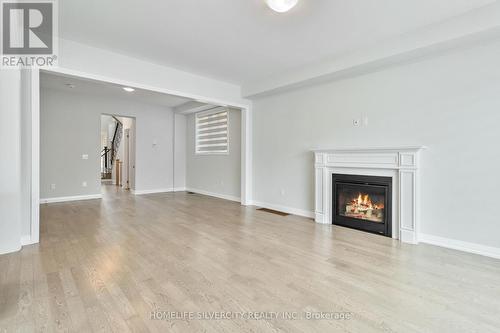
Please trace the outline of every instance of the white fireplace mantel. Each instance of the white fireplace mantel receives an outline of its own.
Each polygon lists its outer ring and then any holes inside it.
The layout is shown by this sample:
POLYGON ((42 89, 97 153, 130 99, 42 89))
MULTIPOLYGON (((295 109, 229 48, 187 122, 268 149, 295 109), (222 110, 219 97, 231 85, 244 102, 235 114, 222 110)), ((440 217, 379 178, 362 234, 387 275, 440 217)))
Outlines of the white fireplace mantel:
POLYGON ((399 239, 405 243, 418 244, 419 212, 419 172, 420 152, 426 147, 420 146, 405 147, 359 148, 314 150, 315 160, 315 222, 323 224, 332 224, 332 174, 355 174, 360 175, 392 177, 393 182, 392 201, 392 230, 393 238, 399 239))

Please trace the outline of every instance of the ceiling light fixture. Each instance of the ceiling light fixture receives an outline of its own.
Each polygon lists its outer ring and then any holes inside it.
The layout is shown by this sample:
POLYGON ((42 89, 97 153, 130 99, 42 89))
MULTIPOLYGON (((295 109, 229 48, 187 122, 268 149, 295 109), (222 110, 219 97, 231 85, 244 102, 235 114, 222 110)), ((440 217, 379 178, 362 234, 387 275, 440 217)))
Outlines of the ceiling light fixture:
POLYGON ((273 10, 279 13, 283 13, 288 11, 292 9, 298 2, 298 0, 266 0, 267 5, 273 10))
POLYGON ((127 92, 133 92, 136 90, 134 88, 128 87, 123 87, 123 91, 124 90, 127 92))

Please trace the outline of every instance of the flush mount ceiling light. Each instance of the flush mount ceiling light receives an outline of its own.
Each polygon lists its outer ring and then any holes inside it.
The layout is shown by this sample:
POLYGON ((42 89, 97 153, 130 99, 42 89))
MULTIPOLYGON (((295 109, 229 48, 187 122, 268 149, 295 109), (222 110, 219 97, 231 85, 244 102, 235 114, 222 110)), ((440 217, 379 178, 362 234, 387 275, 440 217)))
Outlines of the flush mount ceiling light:
POLYGON ((273 10, 279 13, 283 13, 288 11, 294 7, 298 2, 298 0, 266 0, 267 5, 273 10))
POLYGON ((123 87, 123 91, 124 90, 127 92, 131 92, 135 91, 135 89, 130 87, 123 87))

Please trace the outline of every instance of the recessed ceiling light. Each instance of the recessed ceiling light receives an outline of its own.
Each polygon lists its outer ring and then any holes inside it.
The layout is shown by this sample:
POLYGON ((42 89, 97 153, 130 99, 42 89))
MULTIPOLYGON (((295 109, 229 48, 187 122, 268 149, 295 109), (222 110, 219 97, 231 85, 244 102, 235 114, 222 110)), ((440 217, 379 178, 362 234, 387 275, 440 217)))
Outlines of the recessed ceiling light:
POLYGON ((66 84, 65 84, 68 88, 72 89, 76 87, 74 84, 68 83, 66 84))
POLYGON ((267 5, 273 10, 279 13, 283 13, 288 11, 292 9, 298 2, 298 0, 266 0, 267 5))
POLYGON ((123 91, 124 90, 127 92, 131 92, 135 91, 135 89, 130 87, 123 87, 123 91))

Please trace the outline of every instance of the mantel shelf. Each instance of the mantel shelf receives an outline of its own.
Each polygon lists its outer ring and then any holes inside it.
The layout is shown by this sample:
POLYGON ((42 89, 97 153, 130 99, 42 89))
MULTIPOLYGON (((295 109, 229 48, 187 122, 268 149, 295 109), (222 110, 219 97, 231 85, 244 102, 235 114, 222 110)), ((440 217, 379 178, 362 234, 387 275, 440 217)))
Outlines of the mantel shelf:
POLYGON ((345 153, 350 152, 354 153, 358 152, 362 153, 363 152, 417 152, 428 148, 425 146, 401 146, 399 147, 346 147, 327 149, 313 149, 312 152, 317 153, 345 153))

